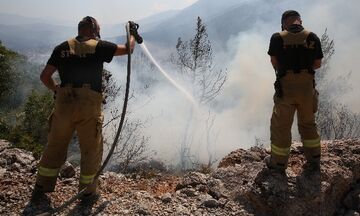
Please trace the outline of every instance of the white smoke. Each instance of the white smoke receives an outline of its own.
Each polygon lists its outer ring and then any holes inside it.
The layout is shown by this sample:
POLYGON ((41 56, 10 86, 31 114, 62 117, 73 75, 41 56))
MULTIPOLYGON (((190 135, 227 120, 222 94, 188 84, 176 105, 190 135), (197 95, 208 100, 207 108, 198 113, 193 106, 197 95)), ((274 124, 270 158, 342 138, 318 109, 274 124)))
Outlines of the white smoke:
MULTIPOLYGON (((335 40, 335 54, 332 59, 329 73, 334 77, 341 74, 353 71, 350 82, 353 86, 353 93, 339 99, 351 106, 354 111, 359 112, 360 102, 355 95, 359 90, 360 73, 357 72, 358 60, 357 54, 360 49, 359 33, 360 7, 360 1, 356 0, 343 1, 335 0, 330 2, 324 0, 312 1, 308 0, 294 3, 293 1, 288 0, 275 3, 276 10, 270 15, 268 20, 258 20, 251 30, 241 32, 227 42, 228 53, 213 53, 221 59, 218 63, 223 69, 227 68, 229 73, 227 81, 222 92, 218 97, 212 108, 217 115, 215 122, 214 130, 218 134, 216 144, 213 148, 219 158, 238 148, 247 148, 255 144, 255 139, 260 138, 265 144, 269 144, 270 119, 272 111, 273 84, 275 77, 267 52, 271 35, 275 32, 280 30, 280 18, 283 11, 289 9, 298 10, 302 16, 304 27, 314 32, 320 37, 327 27, 330 38, 335 40)), ((165 160, 172 163, 176 163, 179 146, 187 119, 187 115, 191 105, 181 93, 163 79, 151 92, 150 99, 146 105, 136 109, 135 115, 144 118, 151 118, 150 124, 145 132, 150 138, 150 147, 156 151, 165 160)), ((198 154, 200 158, 207 159, 204 144, 204 127, 203 123, 199 123, 193 129, 198 131, 193 143, 194 154, 198 154)), ((202 107, 195 118, 198 122, 204 122, 209 107, 202 107)), ((168 59, 160 59, 161 53, 150 50, 157 61, 162 60, 162 64, 168 59)), ((172 68, 167 68, 172 76, 176 74, 172 68)), ((157 70, 153 76, 161 76, 157 70)), ((183 87, 187 88, 186 83, 182 82, 183 87)), ((182 77, 176 77, 180 82, 182 77)))
MULTIPOLYGON (((230 49, 235 47, 236 51, 234 57, 229 65, 229 79, 222 98, 225 102, 231 100, 237 100, 237 102, 232 102, 235 106, 219 114, 225 123, 231 122, 224 137, 230 137, 236 140, 228 140, 224 139, 221 143, 226 143, 226 145, 233 145, 237 143, 238 147, 248 147, 254 144, 254 137, 260 138, 265 144, 269 144, 269 130, 272 107, 273 84, 275 77, 267 52, 271 35, 275 31, 279 31, 282 10, 275 19, 271 17, 268 22, 264 22, 258 21, 256 25, 250 30, 246 32, 241 32, 237 38, 233 39, 228 42, 230 49)), ((356 73, 357 59, 356 54, 360 47, 358 21, 360 18, 358 11, 360 5, 360 1, 330 1, 324 1, 306 1, 292 4, 289 0, 278 4, 279 8, 297 10, 301 13, 304 27, 314 32, 320 37, 327 27, 329 36, 335 41, 335 53, 331 61, 331 66, 329 73, 334 77, 353 71, 351 79, 349 81, 353 88, 353 92, 338 99, 349 105, 356 112, 360 112, 360 104, 359 100, 354 100, 355 95, 360 89, 359 85, 357 84, 360 80, 360 74, 356 73)), ((298 137, 296 130, 296 123, 293 124, 293 137, 298 137)))

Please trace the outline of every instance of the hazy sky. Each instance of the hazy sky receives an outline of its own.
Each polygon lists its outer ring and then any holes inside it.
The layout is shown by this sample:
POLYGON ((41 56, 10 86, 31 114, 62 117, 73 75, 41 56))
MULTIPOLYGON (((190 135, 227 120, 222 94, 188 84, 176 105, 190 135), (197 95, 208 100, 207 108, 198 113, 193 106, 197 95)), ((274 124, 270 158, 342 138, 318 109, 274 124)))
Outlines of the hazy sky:
POLYGON ((168 10, 181 9, 191 5, 198 0, 131 0, 133 1, 125 0, 64 0, 60 1, 56 0, 0 0, 0 13, 7 13, 33 17, 46 18, 50 18, 65 21, 64 24, 70 24, 74 22, 78 22, 79 18, 89 15, 96 17, 102 24, 109 24, 120 23, 129 20, 137 20, 156 13, 168 10))

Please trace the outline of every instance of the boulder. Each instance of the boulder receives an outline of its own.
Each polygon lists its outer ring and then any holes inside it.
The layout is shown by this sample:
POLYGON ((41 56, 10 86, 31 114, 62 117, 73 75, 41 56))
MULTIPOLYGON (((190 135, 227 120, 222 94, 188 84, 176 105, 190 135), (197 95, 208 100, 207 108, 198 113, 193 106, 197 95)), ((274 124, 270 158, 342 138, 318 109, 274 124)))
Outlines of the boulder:
POLYGON ((207 176, 204 174, 197 172, 191 172, 186 174, 181 182, 177 185, 176 190, 179 190, 186 187, 194 187, 198 185, 205 185, 207 180, 207 176))
POLYGON ((10 147, 10 143, 8 141, 0 139, 0 152, 1 152, 6 149, 10 147))
POLYGON ((19 171, 30 172, 33 170, 36 161, 35 159, 30 152, 21 149, 15 148, 7 148, 1 152, 0 155, 0 167, 8 169, 14 171, 21 172, 19 171))
POLYGON ((268 169, 260 158, 263 158, 263 150, 256 149, 254 154, 248 153, 244 150, 240 150, 233 152, 228 156, 223 159, 216 171, 212 173, 212 177, 219 179, 223 182, 225 187, 230 193, 231 198, 235 200, 240 204, 245 206, 249 212, 254 212, 254 214, 265 215, 334 215, 343 204, 345 197, 349 197, 345 202, 347 206, 354 208, 358 203, 353 203, 353 199, 359 195, 355 192, 349 194, 352 185, 359 181, 360 153, 360 140, 342 140, 344 141, 322 142, 321 172, 309 172, 304 165, 306 161, 303 155, 301 144, 294 144, 291 150, 288 167, 285 175, 280 174, 268 169), (255 158, 249 158, 252 154, 255 158))
POLYGON ((67 161, 66 161, 63 165, 60 170, 60 177, 63 178, 71 178, 75 176, 75 169, 73 165, 67 161))

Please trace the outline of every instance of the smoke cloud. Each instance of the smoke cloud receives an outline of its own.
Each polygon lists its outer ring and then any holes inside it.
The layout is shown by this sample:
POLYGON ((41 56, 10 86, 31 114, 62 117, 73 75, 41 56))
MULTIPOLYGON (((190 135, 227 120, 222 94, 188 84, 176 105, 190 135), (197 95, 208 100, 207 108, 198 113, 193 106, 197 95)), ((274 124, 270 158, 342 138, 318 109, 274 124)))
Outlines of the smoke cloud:
MULTIPOLYGON (((212 134, 214 142, 211 147, 212 151, 216 153, 217 159, 238 148, 247 148, 254 145, 256 139, 260 139, 265 145, 269 145, 269 134, 270 120, 273 103, 272 99, 274 91, 273 86, 275 75, 270 63, 270 59, 267 52, 271 35, 280 30, 280 18, 283 11, 289 9, 294 9, 299 11, 302 17, 304 27, 314 32, 320 37, 327 27, 331 39, 335 40, 335 53, 331 61, 329 74, 333 77, 352 71, 352 76, 348 83, 353 86, 353 91, 339 99, 351 107, 354 111, 359 112, 360 102, 355 95, 360 89, 359 85, 360 75, 357 71, 358 62, 357 53, 360 49, 359 35, 360 31, 358 27, 360 2, 356 0, 345 1, 335 0, 330 2, 323 0, 313 1, 308 0, 295 3, 291 1, 274 2, 274 10, 267 20, 257 20, 255 25, 251 29, 232 37, 227 43, 227 52, 213 52, 217 59, 217 64, 228 71, 228 79, 222 92, 210 106, 199 107, 193 120, 194 124, 191 130, 195 131, 192 148, 193 153, 205 161, 207 157, 206 146, 205 122, 208 117, 208 111, 212 110, 216 117, 212 134)), ((138 99, 142 105, 134 105, 133 115, 139 118, 151 119, 148 125, 144 130, 145 134, 151 137, 149 147, 157 152, 157 156, 171 163, 176 163, 180 145, 191 104, 185 97, 163 78, 158 71, 154 70, 152 76, 157 77, 158 82, 147 90, 147 94, 138 99), (145 106, 143 101, 147 101, 145 106)), ((189 88, 183 78, 175 73, 175 69, 170 67, 164 54, 155 52, 150 49, 155 58, 165 66, 168 73, 181 83, 185 88, 189 88)), ((142 82, 136 82, 132 85, 142 89, 142 82)), ((295 132, 294 137, 299 137, 295 132)))

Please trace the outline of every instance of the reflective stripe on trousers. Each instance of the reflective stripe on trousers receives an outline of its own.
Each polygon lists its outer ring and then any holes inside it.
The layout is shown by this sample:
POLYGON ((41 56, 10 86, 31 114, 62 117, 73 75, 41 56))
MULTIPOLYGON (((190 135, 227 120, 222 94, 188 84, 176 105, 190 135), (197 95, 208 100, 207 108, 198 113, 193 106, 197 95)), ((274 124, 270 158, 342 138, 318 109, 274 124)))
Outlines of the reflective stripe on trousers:
POLYGON ((313 139, 302 140, 303 146, 307 148, 319 148, 320 146, 320 136, 319 138, 313 139))
POLYGON ((80 178, 80 183, 83 184, 91 184, 93 182, 95 175, 96 174, 92 175, 82 175, 81 173, 80 178))
POLYGON ((271 152, 274 154, 281 156, 288 156, 290 152, 290 147, 287 147, 283 148, 279 147, 274 144, 271 144, 271 152))
POLYGON ((59 173, 60 169, 58 168, 53 169, 44 167, 43 166, 39 166, 38 169, 38 174, 42 176, 49 177, 57 177, 59 173))

